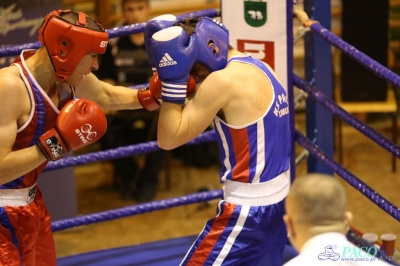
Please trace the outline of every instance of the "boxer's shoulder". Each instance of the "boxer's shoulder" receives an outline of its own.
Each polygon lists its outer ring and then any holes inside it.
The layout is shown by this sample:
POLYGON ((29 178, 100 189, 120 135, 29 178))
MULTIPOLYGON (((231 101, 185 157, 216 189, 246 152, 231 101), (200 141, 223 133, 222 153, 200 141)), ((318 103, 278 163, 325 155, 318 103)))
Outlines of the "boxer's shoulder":
POLYGON ((199 90, 201 95, 203 95, 207 102, 210 99, 214 99, 218 98, 220 103, 226 104, 232 96, 233 91, 232 90, 233 84, 235 83, 234 76, 230 75, 229 72, 224 69, 212 72, 207 77, 200 85, 199 90), (227 72, 229 74, 223 74, 227 72))
POLYGON ((208 86, 219 87, 224 87, 229 86, 230 82, 231 83, 233 75, 231 75, 230 71, 227 69, 226 68, 210 73, 207 77, 203 82, 202 85, 204 84, 208 86))
POLYGON ((16 94, 18 95, 21 91, 21 90, 25 88, 25 85, 23 81, 17 68, 18 67, 12 66, 11 66, 0 69, 0 92, 2 96, 9 97, 16 94))
POLYGON ((1 110, 7 109, 7 113, 9 113, 11 117, 10 118, 20 119, 25 113, 29 114, 30 106, 30 97, 25 84, 16 66, 11 66, 0 69, 0 102, 1 110))
POLYGON ((237 75, 236 71, 232 71, 234 70, 226 66, 226 68, 210 73, 205 80, 205 82, 212 84, 216 84, 220 86, 226 86, 232 83, 233 82, 235 82, 235 78, 237 75))
POLYGON ((17 81, 21 79, 20 76, 20 74, 18 68, 15 66, 11 65, 0 69, 0 77, 1 77, 0 81, 2 85, 6 85, 8 84, 15 85, 15 82, 19 82, 17 81))

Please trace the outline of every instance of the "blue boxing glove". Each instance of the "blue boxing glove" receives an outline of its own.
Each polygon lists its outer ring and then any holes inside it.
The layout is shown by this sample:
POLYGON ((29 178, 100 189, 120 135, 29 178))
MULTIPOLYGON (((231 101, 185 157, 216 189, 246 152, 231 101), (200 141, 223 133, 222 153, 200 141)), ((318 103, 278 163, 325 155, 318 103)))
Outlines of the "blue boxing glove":
POLYGON ((161 30, 154 34, 151 40, 150 48, 153 54, 153 57, 156 63, 156 68, 162 84, 162 89, 161 98, 163 102, 169 102, 179 104, 184 104, 186 97, 187 83, 189 79, 189 74, 195 62, 197 54, 192 40, 180 26, 174 26, 161 30))
POLYGON ((155 33, 161 30, 172 26, 177 20, 176 16, 175 16, 171 14, 167 14, 165 15, 161 15, 154 18, 148 22, 146 24, 144 31, 144 35, 145 45, 150 65, 151 65, 153 73, 156 71, 156 63, 153 57, 153 54, 150 48, 151 39, 154 33, 155 33))

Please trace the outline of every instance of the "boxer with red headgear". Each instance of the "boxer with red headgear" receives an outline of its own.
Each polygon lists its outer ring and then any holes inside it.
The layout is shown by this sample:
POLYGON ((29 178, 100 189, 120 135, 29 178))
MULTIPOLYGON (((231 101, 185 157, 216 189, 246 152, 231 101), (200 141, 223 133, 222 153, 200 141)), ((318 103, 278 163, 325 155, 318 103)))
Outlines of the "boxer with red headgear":
MULTIPOLYGON (((56 265, 56 257, 51 228, 51 220, 40 191, 36 184, 38 177, 50 160, 58 160, 73 151, 98 140, 105 132, 107 125, 103 109, 111 110, 134 109, 142 108, 137 90, 119 86, 113 86, 98 79, 90 72, 98 68, 97 55, 104 52, 108 41, 108 36, 103 27, 93 19, 82 13, 69 10, 56 10, 47 15, 39 31, 39 39, 42 45, 38 50, 24 50, 12 65, 0 69, 0 221, 0 265, 56 265)), ((152 91, 157 92, 157 88, 152 87, 152 91)))
POLYGON ((181 265, 282 265, 282 256, 287 237, 282 217, 284 213, 284 199, 288 193, 290 184, 290 158, 291 144, 287 90, 282 86, 269 66, 248 54, 240 52, 229 45, 229 31, 219 21, 205 17, 198 19, 188 19, 154 33, 147 48, 153 57, 158 74, 162 84, 162 105, 160 111, 158 126, 158 145, 164 149, 173 149, 191 140, 200 134, 213 122, 217 137, 221 162, 220 181, 224 187, 224 198, 219 203, 216 217, 208 222, 182 261, 181 265), (185 101, 186 83, 191 75, 201 83, 192 99, 185 101))
POLYGON ((88 53, 103 54, 106 49, 108 41, 108 35, 102 26, 94 20, 90 19, 87 15, 81 12, 77 12, 78 17, 75 24, 70 23, 60 16, 64 14, 72 13, 68 10, 57 10, 59 11, 54 11, 47 15, 40 29, 38 38, 41 44, 45 46, 50 57, 56 73, 56 78, 62 82, 66 82, 68 78, 73 72, 82 58, 88 53), (92 21, 93 28, 89 29, 87 24, 92 21))

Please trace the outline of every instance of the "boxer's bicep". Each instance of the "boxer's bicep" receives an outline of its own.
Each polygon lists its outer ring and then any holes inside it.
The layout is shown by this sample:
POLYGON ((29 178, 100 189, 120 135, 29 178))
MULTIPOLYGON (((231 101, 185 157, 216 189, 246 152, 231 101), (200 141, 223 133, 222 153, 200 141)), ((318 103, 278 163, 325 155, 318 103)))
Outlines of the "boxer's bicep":
POLYGON ((7 154, 11 152, 12 147, 15 142, 17 133, 17 125, 16 121, 4 121, 6 120, 2 118, 2 115, 0 115, 0 144, 1 142, 0 149, 0 165, 2 160, 7 154))
POLYGON ((22 80, 18 78, 9 79, 5 78, 4 80, 0 73, 0 185, 7 183, 33 170, 45 161, 45 158, 36 145, 25 148, 18 147, 17 149, 13 150, 17 137, 17 130, 25 125, 30 117, 31 105, 26 87, 22 80))
POLYGON ((217 75, 210 75, 201 85, 196 91, 191 100, 184 106, 166 102, 162 102, 158 124, 158 143, 161 148, 166 149, 172 149, 182 145, 195 138, 210 126, 217 113, 225 104, 229 96, 221 92, 224 90, 217 89, 221 86, 224 86, 223 82, 219 79, 217 75))
POLYGON ((188 126, 192 136, 196 136, 208 127, 213 121, 219 110, 220 110, 226 105, 229 100, 229 90, 223 90, 227 86, 226 81, 217 75, 210 75, 201 85, 196 91, 194 96, 185 107, 183 110, 183 114, 182 121, 188 121, 188 126))
POLYGON ((195 95, 192 99, 187 106, 189 111, 187 115, 189 118, 196 113, 196 114, 204 119, 201 120, 205 120, 207 124, 211 123, 217 114, 229 101, 230 97, 230 90, 225 88, 229 86, 229 85, 226 79, 221 75, 219 75, 214 72, 204 81, 196 91, 195 95))
POLYGON ((13 84, 7 78, 3 79, 0 78, 0 165, 3 158, 10 152, 13 145, 15 141, 17 132, 17 125, 18 119, 21 115, 20 109, 21 102, 18 95, 18 90, 14 87, 18 85, 9 86, 13 84))

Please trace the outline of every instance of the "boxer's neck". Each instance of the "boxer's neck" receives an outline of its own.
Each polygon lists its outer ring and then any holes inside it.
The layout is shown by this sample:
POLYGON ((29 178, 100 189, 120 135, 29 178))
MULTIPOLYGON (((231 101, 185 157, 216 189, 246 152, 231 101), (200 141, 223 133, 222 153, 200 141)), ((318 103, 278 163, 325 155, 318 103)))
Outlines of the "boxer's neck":
POLYGON ((51 94, 57 88, 56 84, 57 80, 55 74, 55 70, 45 49, 41 48, 30 58, 26 60, 26 65, 36 81, 46 94, 51 94))
POLYGON ((229 61, 232 57, 239 56, 244 56, 245 54, 235 49, 229 49, 228 52, 228 56, 227 60, 229 61))

